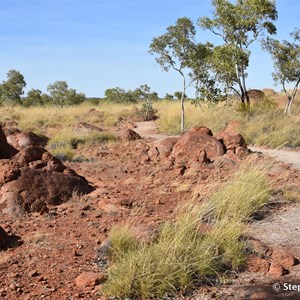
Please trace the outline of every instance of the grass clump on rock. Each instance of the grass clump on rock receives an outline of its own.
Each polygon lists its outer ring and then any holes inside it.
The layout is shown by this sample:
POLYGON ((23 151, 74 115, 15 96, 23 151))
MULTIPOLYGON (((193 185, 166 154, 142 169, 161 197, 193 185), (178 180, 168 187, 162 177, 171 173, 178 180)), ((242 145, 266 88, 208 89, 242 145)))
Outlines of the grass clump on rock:
POLYGON ((149 242, 141 242, 136 240, 128 227, 114 228, 110 237, 110 249, 112 264, 108 270, 108 279, 102 290, 105 295, 120 298, 141 299, 154 297, 161 298, 167 295, 174 295, 179 291, 185 290, 208 279, 217 278, 226 270, 237 270, 243 266, 245 259, 245 245, 241 238, 244 232, 244 222, 249 220, 254 213, 267 203, 269 195, 269 186, 262 170, 247 166, 239 170, 232 179, 205 201, 201 203, 195 202, 187 207, 181 209, 176 220, 165 222, 157 232, 156 236, 149 242), (201 224, 208 219, 210 220, 210 230, 204 232, 199 229, 201 224))

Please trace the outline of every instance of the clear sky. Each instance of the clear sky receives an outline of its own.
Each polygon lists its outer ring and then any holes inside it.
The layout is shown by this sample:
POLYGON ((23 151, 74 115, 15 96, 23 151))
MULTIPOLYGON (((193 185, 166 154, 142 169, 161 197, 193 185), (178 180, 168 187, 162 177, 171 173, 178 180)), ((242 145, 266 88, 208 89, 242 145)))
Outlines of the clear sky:
MULTIPOLYGON (((142 84, 147 84, 161 96, 181 89, 181 82, 177 73, 171 72, 167 73, 162 71, 155 63, 155 59, 148 52, 151 41, 153 37, 163 34, 168 26, 174 24, 178 18, 186 16, 196 22, 199 17, 210 15, 212 9, 210 0, 32 0, 0 0, 0 81, 5 80, 7 71, 12 68, 20 71, 25 77, 27 84, 27 91, 32 88, 37 88, 46 93, 47 85, 57 80, 66 80, 71 88, 75 88, 79 92, 83 92, 88 96, 102 97, 106 89, 118 86, 127 89, 133 89, 142 84)), ((253 47, 249 71, 248 86, 252 88, 273 87, 272 72, 272 62, 267 53, 263 52, 258 43, 253 47)), ((279 18, 276 23, 278 30, 278 38, 288 39, 290 31, 299 26, 300 0, 276 0, 279 18)), ((203 42, 207 40, 215 41, 213 36, 208 32, 203 32, 197 27, 199 41, 203 42)))

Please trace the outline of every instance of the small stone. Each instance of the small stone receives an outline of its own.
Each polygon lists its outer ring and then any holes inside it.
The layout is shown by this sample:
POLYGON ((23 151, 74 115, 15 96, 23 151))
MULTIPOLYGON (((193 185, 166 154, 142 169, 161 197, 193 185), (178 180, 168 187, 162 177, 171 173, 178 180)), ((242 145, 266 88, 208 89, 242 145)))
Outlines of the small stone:
POLYGON ((272 261, 276 263, 281 265, 283 268, 288 270, 289 269, 293 266, 295 265, 295 258, 285 249, 279 249, 281 248, 273 250, 272 257, 272 261))
POLYGON ((249 255, 246 262, 247 267, 248 271, 253 272, 257 272, 266 273, 270 270, 269 269, 270 264, 267 259, 265 259, 258 257, 254 255, 249 255))
POLYGON ((30 277, 36 277, 40 275, 40 273, 35 270, 36 271, 31 271, 29 274, 30 277))
POLYGON ((269 274, 275 277, 280 277, 284 275, 284 269, 280 264, 273 262, 272 262, 269 269, 269 274))
POLYGON ((105 281, 106 278, 105 275, 99 272, 100 273, 90 272, 83 272, 75 279, 75 283, 78 288, 85 288, 89 287, 94 288, 95 286, 100 284, 105 281))

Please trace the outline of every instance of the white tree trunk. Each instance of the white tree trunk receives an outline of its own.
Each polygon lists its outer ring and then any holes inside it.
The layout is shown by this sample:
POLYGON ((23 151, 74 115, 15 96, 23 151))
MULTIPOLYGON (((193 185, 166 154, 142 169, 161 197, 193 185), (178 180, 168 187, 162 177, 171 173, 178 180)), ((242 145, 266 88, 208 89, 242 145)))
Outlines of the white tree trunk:
POLYGON ((186 89, 186 80, 184 74, 183 76, 183 92, 181 96, 181 132, 185 131, 184 130, 185 124, 185 118, 184 101, 186 89))

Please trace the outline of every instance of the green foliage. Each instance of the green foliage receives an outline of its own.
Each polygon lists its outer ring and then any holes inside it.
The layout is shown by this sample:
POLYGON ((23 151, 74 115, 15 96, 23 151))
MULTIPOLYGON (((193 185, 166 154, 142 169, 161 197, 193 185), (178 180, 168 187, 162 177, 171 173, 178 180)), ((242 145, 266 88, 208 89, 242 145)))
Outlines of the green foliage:
POLYGON ((197 48, 194 40, 196 33, 195 27, 190 19, 186 18, 179 18, 174 26, 169 26, 166 33, 158 37, 152 39, 149 52, 153 55, 153 54, 157 55, 156 61, 164 71, 168 71, 172 69, 179 73, 182 78, 183 84, 183 88, 181 96, 181 131, 184 131, 184 96, 186 92, 186 88, 194 81, 193 77, 188 83, 189 72, 192 62, 193 55, 197 48))
POLYGON ((213 0, 212 2, 214 9, 212 18, 204 17, 200 18, 198 23, 204 30, 210 30, 213 34, 222 38, 224 43, 223 45, 217 46, 213 49, 213 54, 211 60, 211 70, 215 75, 216 81, 223 84, 225 90, 231 89, 237 94, 242 102, 250 100, 247 95, 246 81, 247 75, 246 71, 248 67, 250 54, 249 46, 261 36, 265 32, 272 34, 276 34, 276 28, 273 23, 277 18, 277 14, 275 1, 269 0, 260 1, 254 0, 236 1, 236 5, 228 0, 213 0))
POLYGON ((108 89, 105 92, 105 100, 112 102, 123 104, 130 103, 137 103, 141 101, 146 101, 150 100, 154 101, 158 100, 158 94, 155 92, 151 92, 151 88, 146 84, 144 84, 134 90, 135 91, 127 90, 127 91, 119 87, 108 89))
POLYGON ((62 107, 65 105, 74 105, 82 103, 86 98, 84 94, 82 93, 77 93, 75 89, 69 89, 66 81, 57 81, 52 84, 48 85, 47 89, 54 104, 59 106, 62 107))
POLYGON ((164 97, 165 100, 173 100, 174 98, 174 96, 172 94, 166 93, 164 97))
POLYGON ((244 250, 246 245, 240 239, 244 232, 243 221, 247 221, 256 209, 260 209, 266 202, 269 191, 269 186, 262 172, 248 165, 239 171, 233 178, 233 183, 229 182, 215 194, 213 194, 211 199, 207 199, 208 205, 212 200, 215 205, 207 210, 209 206, 205 203, 195 202, 181 209, 176 220, 165 222, 150 243, 143 243, 135 240, 127 227, 115 229, 109 237, 111 244, 112 253, 114 262, 108 271, 108 280, 104 285, 102 290, 106 296, 112 296, 121 299, 128 298, 135 299, 156 298, 161 299, 167 295, 172 296, 179 290, 187 289, 207 278, 215 277, 224 270, 233 269, 239 269, 245 262, 244 250), (204 234, 198 230, 199 222, 207 217, 208 212, 214 216, 215 220, 211 230, 204 234), (235 197, 233 205, 228 200, 229 196, 235 197), (237 184, 241 184, 241 188, 237 188, 237 184), (252 180, 249 182, 244 183, 244 180, 252 180), (237 191, 238 196, 234 196, 237 191))
POLYGON ((38 106, 48 104, 50 101, 50 99, 47 99, 47 96, 42 94, 42 92, 38 89, 32 89, 27 93, 27 97, 22 101, 22 105, 26 107, 33 106, 38 106))
POLYGON ((146 101, 148 102, 143 103, 141 108, 139 112, 139 113, 144 121, 148 121, 156 119, 155 112, 155 111, 151 103, 152 102, 146 101))
POLYGON ((118 87, 114 88, 108 89, 105 91, 105 93, 106 100, 113 102, 120 103, 136 103, 137 101, 133 96, 132 91, 125 91, 125 90, 118 87))
POLYGON ((291 113, 291 106, 298 91, 298 87, 300 83, 300 30, 298 29, 291 33, 291 35, 295 41, 291 42, 285 40, 281 42, 275 39, 268 38, 264 40, 263 45, 266 50, 270 53, 274 63, 275 72, 274 70, 273 75, 274 80, 277 84, 281 84, 286 95, 288 100, 285 112, 291 113), (290 91, 287 89, 287 85, 292 85, 293 87, 290 91))
POLYGON ((21 102, 21 97, 24 93, 24 88, 26 87, 26 83, 24 77, 19 71, 15 70, 10 70, 7 74, 7 80, 2 82, 0 86, 0 103, 3 104, 20 104, 21 102))

